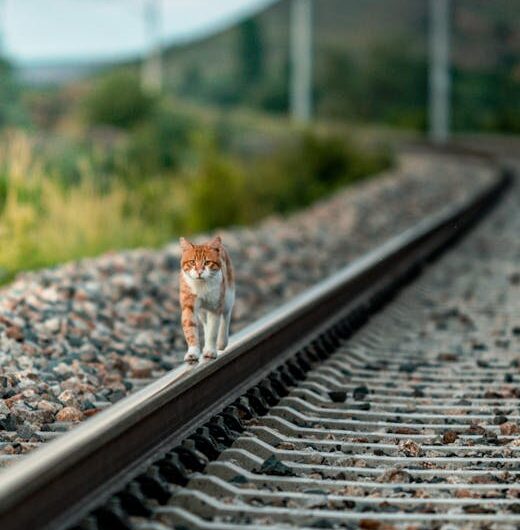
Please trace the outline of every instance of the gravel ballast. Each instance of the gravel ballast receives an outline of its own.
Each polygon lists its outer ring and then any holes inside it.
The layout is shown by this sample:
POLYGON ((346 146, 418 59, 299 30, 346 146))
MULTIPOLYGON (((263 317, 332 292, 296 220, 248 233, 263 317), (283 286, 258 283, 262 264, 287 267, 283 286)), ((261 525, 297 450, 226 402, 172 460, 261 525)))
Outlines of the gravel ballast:
MULTIPOLYGON (((177 273, 180 250, 175 242, 159 250, 140 250, 110 254, 20 276, 0 292, 0 463, 7 463, 63 430, 93 415, 144 384, 180 364, 185 347, 179 317, 177 273)), ((237 297, 231 329, 235 332, 394 235, 398 234, 425 216, 457 201, 463 200, 491 181, 496 171, 489 165, 476 159, 416 153, 401 156, 399 168, 340 192, 288 218, 270 218, 253 227, 219 230, 234 262, 237 279, 237 297)))

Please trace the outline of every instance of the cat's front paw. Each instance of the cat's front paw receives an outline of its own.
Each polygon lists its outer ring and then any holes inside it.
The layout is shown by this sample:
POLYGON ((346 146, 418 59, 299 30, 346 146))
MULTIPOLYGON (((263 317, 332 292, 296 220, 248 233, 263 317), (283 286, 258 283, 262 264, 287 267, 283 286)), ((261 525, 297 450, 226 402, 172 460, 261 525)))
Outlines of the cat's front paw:
POLYGON ((217 343, 217 347, 218 351, 222 351, 221 352, 225 350, 228 344, 228 340, 227 339, 225 340, 219 340, 217 343))
POLYGON ((200 354, 200 349, 197 347, 189 347, 188 351, 187 352, 184 357, 184 361, 189 363, 193 363, 198 362, 198 361, 200 354))
POLYGON ((215 350, 205 350, 203 354, 204 359, 210 360, 212 359, 216 359, 217 357, 217 351, 215 350))

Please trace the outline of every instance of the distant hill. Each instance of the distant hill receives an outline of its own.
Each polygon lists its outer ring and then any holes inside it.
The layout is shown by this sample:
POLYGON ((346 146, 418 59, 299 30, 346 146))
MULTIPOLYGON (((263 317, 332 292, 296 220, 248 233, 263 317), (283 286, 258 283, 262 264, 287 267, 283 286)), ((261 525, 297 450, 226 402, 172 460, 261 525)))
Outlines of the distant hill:
POLYGON ((16 65, 16 72, 18 80, 25 85, 36 86, 62 85, 85 78, 103 69, 112 68, 118 64, 113 60, 106 60, 78 61, 71 60, 67 61, 40 61, 20 63, 16 65))
MULTIPOLYGON (((240 93, 244 84, 261 84, 252 96, 253 100, 265 97, 267 105, 282 106, 280 100, 286 91, 289 56, 289 38, 290 0, 281 0, 258 14, 224 31, 188 45, 168 48, 165 55, 167 85, 184 95, 213 99, 227 104, 243 97, 240 93), (249 64, 255 54, 258 58, 255 65, 249 64)), ((424 37, 426 22, 425 2, 417 0, 314 0, 314 34, 316 81, 319 86, 330 65, 330 58, 345 55, 362 59, 372 47, 381 42, 407 41, 412 47, 424 52, 425 48, 424 37)))
MULTIPOLYGON (((378 121, 417 128, 424 127, 426 122, 428 0, 314 0, 315 101, 317 112, 323 116, 378 121)), ((168 48, 164 56, 167 86, 182 96, 223 105, 252 105, 269 111, 286 112, 288 105, 289 38, 290 0, 281 0, 263 11, 224 31, 187 45, 168 48)), ((519 92, 520 86, 520 24, 520 0, 453 0, 452 47, 454 89, 453 97, 458 106, 453 120, 458 129, 520 130, 519 92)))

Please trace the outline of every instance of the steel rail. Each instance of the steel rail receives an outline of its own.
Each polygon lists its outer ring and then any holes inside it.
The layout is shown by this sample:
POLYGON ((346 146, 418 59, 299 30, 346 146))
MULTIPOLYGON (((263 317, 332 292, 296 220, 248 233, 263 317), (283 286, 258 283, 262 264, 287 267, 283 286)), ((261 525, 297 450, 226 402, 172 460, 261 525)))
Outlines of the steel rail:
POLYGON ((193 367, 185 366, 171 372, 140 391, 126 398, 33 453, 0 475, 0 529, 5 530, 20 530, 43 528, 62 528, 74 522, 97 503, 147 466, 149 462, 185 437, 261 380, 275 368, 285 362, 303 346, 334 323, 360 308, 366 308, 375 295, 416 272, 425 262, 458 237, 492 205, 511 182, 511 176, 504 172, 493 184, 466 201, 451 206, 419 223, 346 267, 330 278, 318 284, 232 337, 228 351, 216 360, 193 367))

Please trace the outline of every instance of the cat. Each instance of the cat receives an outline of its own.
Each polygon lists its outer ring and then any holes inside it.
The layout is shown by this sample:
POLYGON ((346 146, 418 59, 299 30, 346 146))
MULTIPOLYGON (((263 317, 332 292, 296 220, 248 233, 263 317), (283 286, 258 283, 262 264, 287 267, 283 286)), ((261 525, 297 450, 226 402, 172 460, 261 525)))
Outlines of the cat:
POLYGON ((208 243, 197 245, 181 237, 180 244, 182 252, 181 259, 180 284, 180 301, 182 312, 182 326, 188 348, 183 360, 190 363, 198 362, 201 352, 199 341, 199 326, 202 325, 204 333, 203 357, 207 359, 215 359, 218 351, 223 351, 227 348, 231 315, 235 297, 234 272, 230 258, 219 235, 208 243))

